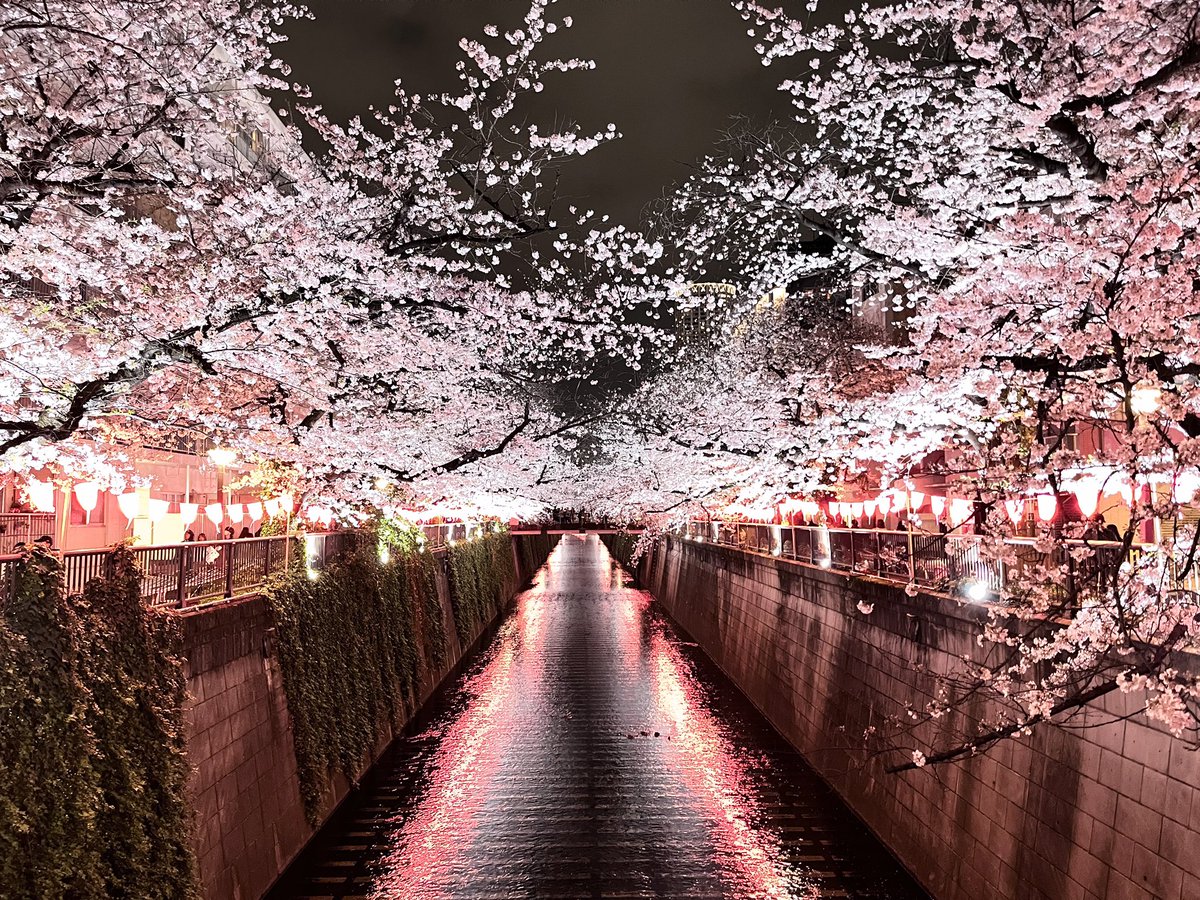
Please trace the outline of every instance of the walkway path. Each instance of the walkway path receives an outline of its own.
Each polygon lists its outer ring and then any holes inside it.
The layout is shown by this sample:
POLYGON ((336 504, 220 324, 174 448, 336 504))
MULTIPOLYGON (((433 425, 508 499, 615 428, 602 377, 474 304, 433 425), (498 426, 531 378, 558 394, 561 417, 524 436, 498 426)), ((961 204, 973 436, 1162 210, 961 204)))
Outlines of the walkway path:
POLYGON ((596 536, 566 535, 488 647, 437 702, 429 728, 400 743, 392 761, 318 836, 280 883, 276 897, 477 898, 806 898, 865 897, 892 900, 923 897, 890 857, 696 648, 682 641, 645 593, 631 588, 596 536))

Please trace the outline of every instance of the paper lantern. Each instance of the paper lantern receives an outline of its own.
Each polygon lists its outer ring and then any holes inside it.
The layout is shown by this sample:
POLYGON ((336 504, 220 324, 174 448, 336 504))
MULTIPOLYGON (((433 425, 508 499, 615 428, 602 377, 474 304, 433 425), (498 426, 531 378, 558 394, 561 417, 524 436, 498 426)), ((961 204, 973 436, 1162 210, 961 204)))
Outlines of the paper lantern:
POLYGON ((180 502, 180 513, 182 524, 186 527, 190 526, 197 520, 199 511, 199 504, 194 503, 180 502))
POLYGON ((899 514, 908 508, 909 500, 909 496, 907 492, 903 490, 895 490, 893 493, 893 510, 899 514))
POLYGON ((956 498, 950 501, 951 519, 956 527, 965 523, 971 518, 973 507, 972 501, 962 498, 956 498))
POLYGON ((273 518, 279 515, 281 507, 280 502, 277 498, 269 498, 264 503, 265 514, 270 518, 273 518))
POLYGON ((879 512, 882 516, 886 517, 892 509, 892 499, 889 494, 883 493, 877 499, 877 503, 879 512))
POLYGON ((940 519, 945 511, 947 501, 944 496, 932 496, 930 499, 931 510, 935 516, 940 519))
POLYGON ((832 517, 842 518, 842 511, 843 503, 836 501, 831 501, 829 504, 830 513, 832 517))
POLYGON ((256 521, 263 518, 263 503, 257 501, 247 504, 246 509, 248 517, 253 521, 256 521))
POLYGON ((74 491, 76 498, 80 505, 85 511, 85 523, 90 523, 90 514, 95 508, 98 502, 99 490, 99 486, 93 482, 78 483, 74 487, 74 491))
POLYGON ((1182 504, 1190 503, 1200 489, 1200 475, 1195 472, 1180 472, 1173 487, 1173 497, 1176 502, 1182 504))
POLYGON ((148 516, 152 523, 156 523, 160 521, 165 517, 169 510, 169 501, 162 499, 152 498, 148 500, 148 516))
POLYGON ((909 496, 909 503, 911 511, 918 512, 924 504, 926 493, 921 491, 913 490, 909 496))
POLYGON ((37 479, 32 479, 26 485, 26 493, 30 503, 35 510, 42 512, 53 512, 55 507, 54 500, 54 486, 52 482, 44 482, 37 479))
POLYGON ((281 511, 290 515, 295 509, 295 504, 294 497, 290 494, 281 494, 278 499, 281 511))
POLYGON ((122 493, 117 498, 119 508, 125 518, 130 520, 138 516, 139 504, 139 498, 136 492, 122 493))
POLYGON ((1019 499, 1013 500, 1005 500, 1004 506, 1007 513, 1014 525, 1019 525, 1024 516, 1024 500, 1019 499))
POLYGON ((1127 480, 1123 480, 1117 484, 1117 491, 1121 498, 1127 506, 1132 507, 1134 498, 1134 488, 1131 482, 1127 480))
POLYGON ((1075 483, 1072 488, 1081 512, 1086 519, 1093 516, 1097 510, 1101 489, 1100 481, 1093 479, 1087 479, 1075 483))
POLYGON ((877 502, 874 500, 867 500, 863 502, 863 510, 868 519, 874 519, 877 506, 877 502))
POLYGON ((1037 516, 1043 521, 1049 521, 1053 519, 1056 513, 1058 504, 1055 496, 1051 494, 1042 494, 1037 496, 1036 500, 1037 504, 1037 516))
POLYGON ((234 503, 227 506, 228 517, 232 523, 240 523, 245 515, 244 505, 240 503, 234 503))
POLYGON ((204 507, 205 516, 212 524, 219 527, 223 520, 224 516, 224 509, 221 503, 211 503, 204 507))

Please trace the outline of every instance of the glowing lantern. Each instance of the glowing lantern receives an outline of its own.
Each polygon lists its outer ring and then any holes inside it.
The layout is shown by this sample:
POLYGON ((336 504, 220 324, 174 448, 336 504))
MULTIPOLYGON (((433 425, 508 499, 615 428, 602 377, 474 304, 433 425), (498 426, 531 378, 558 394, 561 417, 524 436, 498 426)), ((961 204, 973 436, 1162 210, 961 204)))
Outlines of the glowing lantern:
POLYGON ((1056 513, 1058 504, 1055 496, 1051 494, 1043 494, 1037 496, 1036 500, 1037 504, 1037 516, 1043 521, 1049 521, 1053 519, 1056 513))
POLYGON ((74 491, 76 498, 80 505, 85 511, 85 523, 90 523, 90 514, 95 508, 98 502, 99 490, 99 486, 93 482, 78 483, 74 487, 74 491))
POLYGON ((874 519, 877 503, 875 500, 867 500, 863 502, 863 511, 868 519, 874 519))
POLYGON ((892 508, 892 501, 891 496, 885 493, 880 495, 877 499, 878 508, 881 515, 885 517, 888 515, 892 508))
POLYGON ((934 515, 939 519, 941 518, 946 508, 947 499, 943 496, 931 496, 930 501, 931 509, 934 515))
POLYGON ((832 515, 838 518, 843 518, 843 505, 841 502, 831 501, 829 505, 831 515, 832 515))
POLYGON ((918 512, 922 507, 924 503, 926 495, 925 492, 914 490, 909 494, 909 503, 911 511, 918 512))
POLYGON ((954 498, 950 503, 951 517, 951 521, 956 523, 956 527, 964 523, 971 517, 973 506, 972 501, 962 498, 954 498))
POLYGON ((1014 525, 1019 525, 1024 516, 1024 501, 1021 499, 1005 500, 1004 506, 1007 513, 1014 525))
POLYGON ((1134 496, 1134 487, 1129 481, 1123 480, 1117 486, 1118 493, 1127 506, 1132 507, 1134 496))
POLYGON ((206 518, 215 526, 220 526, 223 520, 224 514, 224 510, 222 504, 218 503, 212 503, 205 506, 204 511, 206 518))
POLYGON ((167 515, 169 508, 169 501, 162 499, 152 498, 148 500, 148 516, 152 523, 156 523, 160 521, 167 515))
POLYGON ((295 504, 294 497, 290 494, 283 494, 279 496, 278 501, 281 511, 286 514, 291 514, 295 508, 295 504))
POLYGON ((1195 472, 1180 472, 1175 481, 1173 489, 1173 497, 1176 503, 1187 504, 1193 499, 1200 488, 1200 475, 1195 472))
POLYGON ((244 505, 240 503, 228 504, 227 510, 230 521, 234 523, 240 523, 245 515, 244 505))
POLYGON ((895 490, 893 493, 893 510, 899 513, 908 508, 909 499, 907 491, 901 490, 895 490))
POLYGON ((1086 519, 1093 516, 1097 510, 1101 489, 1101 483, 1093 478, 1076 482, 1072 487, 1081 512, 1086 519))
POLYGON ((54 512, 54 486, 52 482, 43 482, 33 478, 26 485, 26 493, 33 508, 41 512, 54 512))
POLYGON ((180 513, 182 524, 186 527, 190 526, 197 520, 199 511, 199 504, 194 503, 180 502, 180 513))
POLYGON ((118 505, 125 518, 131 520, 137 516, 139 508, 139 498, 136 492, 122 493, 117 498, 118 505))
POLYGON ((281 508, 280 500, 276 498, 269 498, 264 503, 265 512, 268 518, 273 518, 279 515, 281 508))
POLYGON ((863 503, 859 502, 849 503, 850 510, 850 514, 853 518, 857 519, 861 517, 863 512, 863 503))
POLYGON ((246 509, 248 517, 252 520, 260 520, 263 516, 263 503, 257 501, 247 504, 246 509))

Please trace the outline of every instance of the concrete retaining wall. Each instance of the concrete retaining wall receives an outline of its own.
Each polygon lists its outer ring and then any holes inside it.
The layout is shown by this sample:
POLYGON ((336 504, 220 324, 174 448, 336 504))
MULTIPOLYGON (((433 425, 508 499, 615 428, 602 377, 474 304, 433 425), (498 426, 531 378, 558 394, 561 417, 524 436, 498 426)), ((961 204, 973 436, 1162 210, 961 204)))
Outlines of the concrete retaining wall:
MULTIPOLYGON (((195 815, 195 843, 203 894, 209 900, 258 900, 314 833, 305 820, 281 672, 274 650, 269 609, 261 597, 182 613, 184 660, 190 698, 186 713, 187 749, 193 768, 191 798, 195 815)), ((444 570, 439 567, 438 588, 445 619, 446 664, 424 670, 420 697, 422 704, 459 662, 466 650, 457 640, 444 570)), ((514 554, 519 579, 507 592, 513 596, 532 574, 525 563, 544 560, 554 540, 536 537, 514 537, 514 554), (537 543, 518 553, 517 541, 537 543)), ((338 777, 329 812, 344 798, 350 786, 338 777)), ((391 741, 390 733, 377 747, 372 759, 377 759, 391 741)))
POLYGON ((932 595, 909 598, 899 588, 731 549, 664 538, 641 562, 639 574, 645 586, 898 856, 938 900, 1125 900, 1193 900, 1200 897, 1200 755, 1144 719, 1122 694, 1111 695, 1067 727, 1049 726, 962 763, 889 776, 879 760, 863 760, 862 729, 909 702, 923 706, 930 681, 921 668, 945 673, 974 648, 979 629, 968 607, 932 595), (870 616, 857 610, 859 601, 875 605, 870 616))

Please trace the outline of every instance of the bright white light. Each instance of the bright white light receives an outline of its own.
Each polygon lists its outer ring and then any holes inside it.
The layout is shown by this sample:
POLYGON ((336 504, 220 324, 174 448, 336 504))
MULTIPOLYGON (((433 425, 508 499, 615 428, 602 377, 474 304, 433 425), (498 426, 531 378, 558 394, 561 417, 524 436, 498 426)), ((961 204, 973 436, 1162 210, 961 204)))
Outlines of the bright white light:
POLYGON ((1131 411, 1136 415, 1150 416, 1158 410, 1161 395, 1161 391, 1158 387, 1148 384, 1142 384, 1137 386, 1130 392, 1129 403, 1131 411))
POLYGON ((962 591, 971 602, 981 603, 987 600, 989 593, 988 587, 985 583, 978 581, 972 581, 965 584, 962 591))
POLYGON ((379 547, 379 559, 381 563, 387 565, 390 561, 390 552, 389 548, 386 544, 379 547))
POLYGON ((832 562, 830 557, 823 557, 818 560, 818 565, 822 568, 827 569, 831 568, 831 562, 832 562))
POLYGON ((215 464, 223 467, 232 465, 236 460, 236 451, 228 448, 215 447, 208 451, 208 458, 215 464))

